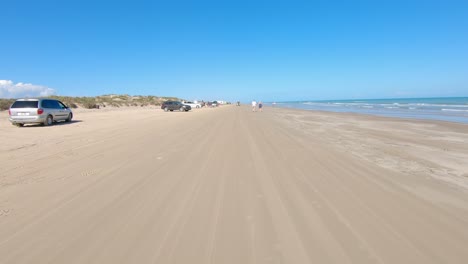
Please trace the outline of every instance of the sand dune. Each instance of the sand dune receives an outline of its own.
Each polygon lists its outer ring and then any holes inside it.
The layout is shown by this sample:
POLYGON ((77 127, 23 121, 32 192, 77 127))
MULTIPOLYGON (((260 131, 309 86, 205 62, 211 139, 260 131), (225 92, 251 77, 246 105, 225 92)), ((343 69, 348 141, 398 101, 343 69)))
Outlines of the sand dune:
POLYGON ((158 109, 136 108, 108 110, 77 111, 74 123, 43 127, 38 126, 18 128, 8 124, 6 112, 0 115, 0 263, 237 263, 467 263, 468 254, 468 125, 430 121, 420 121, 272 108, 254 113, 247 107, 224 106, 216 109, 202 109, 185 113, 166 113, 158 109))

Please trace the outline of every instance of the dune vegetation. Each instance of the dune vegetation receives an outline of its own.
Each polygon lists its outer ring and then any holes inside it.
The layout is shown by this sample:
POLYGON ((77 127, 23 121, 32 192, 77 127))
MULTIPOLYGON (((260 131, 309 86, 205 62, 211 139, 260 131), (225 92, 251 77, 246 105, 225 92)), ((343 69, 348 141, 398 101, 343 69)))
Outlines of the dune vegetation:
MULTIPOLYGON (((161 103, 167 100, 180 100, 179 98, 173 97, 144 96, 119 95, 111 94, 109 95, 105 95, 93 97, 81 97, 59 96, 49 96, 49 98, 53 98, 57 99, 61 101, 67 105, 72 108, 84 108, 89 109, 105 107, 117 107, 132 106, 137 107, 152 106, 150 105, 156 106, 161 105, 161 103)), ((0 110, 8 110, 10 106, 16 99, 0 99, 0 110)))

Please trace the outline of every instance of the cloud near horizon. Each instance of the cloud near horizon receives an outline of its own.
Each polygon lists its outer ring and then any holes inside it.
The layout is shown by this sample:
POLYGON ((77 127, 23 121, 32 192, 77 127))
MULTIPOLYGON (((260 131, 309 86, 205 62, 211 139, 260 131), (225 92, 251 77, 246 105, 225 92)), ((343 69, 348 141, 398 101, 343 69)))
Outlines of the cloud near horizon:
POLYGON ((15 84, 12 80, 0 80, 0 98, 11 98, 34 97, 41 97, 53 95, 57 92, 53 89, 45 86, 28 83, 22 83, 20 82, 15 84))

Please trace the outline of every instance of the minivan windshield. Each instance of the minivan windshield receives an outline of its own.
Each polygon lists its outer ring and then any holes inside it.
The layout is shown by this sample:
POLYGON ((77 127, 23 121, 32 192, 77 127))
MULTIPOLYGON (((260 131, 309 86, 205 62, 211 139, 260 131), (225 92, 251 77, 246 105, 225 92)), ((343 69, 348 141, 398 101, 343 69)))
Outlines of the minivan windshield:
POLYGON ((15 101, 11 107, 12 108, 38 108, 38 101, 15 101))

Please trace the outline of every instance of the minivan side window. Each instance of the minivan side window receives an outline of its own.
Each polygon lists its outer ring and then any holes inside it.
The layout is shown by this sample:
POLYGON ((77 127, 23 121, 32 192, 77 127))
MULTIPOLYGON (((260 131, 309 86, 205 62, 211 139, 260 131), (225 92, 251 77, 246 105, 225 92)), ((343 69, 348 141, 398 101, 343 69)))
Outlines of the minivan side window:
POLYGON ((63 109, 67 108, 67 106, 61 102, 59 101, 57 101, 59 105, 59 108, 63 109))
POLYGON ((61 107, 58 102, 59 101, 52 100, 50 101, 51 107, 52 108, 57 109, 61 109, 61 107))
POLYGON ((43 100, 42 103, 42 108, 53 108, 51 105, 51 101, 49 100, 43 100))

